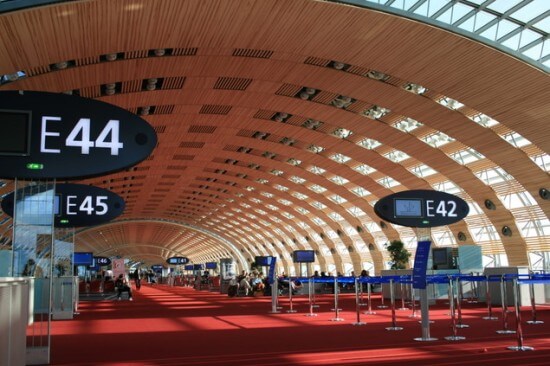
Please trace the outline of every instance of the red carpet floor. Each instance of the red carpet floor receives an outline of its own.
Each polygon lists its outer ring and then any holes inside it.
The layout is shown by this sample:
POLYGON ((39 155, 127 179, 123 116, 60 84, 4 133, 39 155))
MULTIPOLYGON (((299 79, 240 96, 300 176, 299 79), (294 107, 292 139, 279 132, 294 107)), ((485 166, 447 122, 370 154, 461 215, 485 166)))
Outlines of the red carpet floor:
MULTIPOLYGON (((312 317, 305 316, 309 311, 307 298, 295 298, 293 303, 296 313, 288 313, 288 298, 281 298, 280 303, 283 307, 281 314, 270 314, 271 306, 270 298, 229 298, 225 295, 187 288, 157 285, 142 287, 140 291, 134 291, 135 301, 89 301, 80 303, 80 313, 72 320, 61 320, 52 322, 51 365, 392 365, 458 365, 462 366, 485 365, 550 365, 550 307, 538 306, 537 318, 546 322, 537 326, 524 323, 531 318, 530 307, 522 310, 524 345, 534 347, 535 351, 510 351, 505 347, 518 345, 516 334, 498 335, 496 331, 503 328, 502 320, 490 321, 481 319, 488 312, 482 304, 463 304, 462 321, 471 327, 458 329, 458 334, 467 338, 461 341, 448 341, 443 338, 452 334, 449 310, 444 305, 431 307, 430 314, 434 322, 430 328, 431 336, 440 339, 432 342, 419 342, 412 339, 421 336, 421 327, 417 319, 410 318, 411 310, 396 310, 397 326, 405 328, 400 331, 389 331, 384 328, 392 326, 391 310, 378 310, 379 298, 373 304, 376 315, 361 315, 361 319, 366 325, 352 325, 357 319, 354 296, 347 294, 340 296, 341 317, 344 321, 330 321, 335 318, 333 296, 317 296, 318 316, 312 317)), ((509 314, 509 330, 516 327, 514 313, 509 314)), ((496 307, 493 314, 500 317, 501 311, 496 307)))

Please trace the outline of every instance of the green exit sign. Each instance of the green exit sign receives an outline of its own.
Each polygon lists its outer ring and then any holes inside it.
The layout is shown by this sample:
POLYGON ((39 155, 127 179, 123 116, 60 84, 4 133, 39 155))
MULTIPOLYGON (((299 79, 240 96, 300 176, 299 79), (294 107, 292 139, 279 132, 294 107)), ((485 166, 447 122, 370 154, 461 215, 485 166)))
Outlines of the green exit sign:
POLYGON ((26 166, 27 169, 32 170, 42 170, 43 168, 43 164, 37 163, 27 163, 26 166))

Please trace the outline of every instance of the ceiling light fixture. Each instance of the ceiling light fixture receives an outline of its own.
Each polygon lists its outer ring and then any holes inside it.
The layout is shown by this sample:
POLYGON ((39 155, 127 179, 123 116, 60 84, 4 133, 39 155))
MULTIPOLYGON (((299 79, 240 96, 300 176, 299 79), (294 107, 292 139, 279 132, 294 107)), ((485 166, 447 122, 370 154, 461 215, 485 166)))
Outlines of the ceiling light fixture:
POLYGON ((118 57, 117 53, 110 53, 105 55, 105 59, 108 61, 115 61, 118 57))
POLYGON ((157 56, 164 56, 166 54, 166 50, 164 49, 155 49, 154 51, 154 55, 157 56))

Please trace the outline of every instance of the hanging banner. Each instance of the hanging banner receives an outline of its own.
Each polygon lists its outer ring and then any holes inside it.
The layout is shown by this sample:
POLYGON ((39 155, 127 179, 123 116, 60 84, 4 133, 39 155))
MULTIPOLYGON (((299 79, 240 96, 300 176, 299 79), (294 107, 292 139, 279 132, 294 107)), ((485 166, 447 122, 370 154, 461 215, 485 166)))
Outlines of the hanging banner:
POLYGON ((121 273, 124 277, 125 275, 125 270, 124 259, 112 259, 112 266, 113 278, 116 280, 121 273))

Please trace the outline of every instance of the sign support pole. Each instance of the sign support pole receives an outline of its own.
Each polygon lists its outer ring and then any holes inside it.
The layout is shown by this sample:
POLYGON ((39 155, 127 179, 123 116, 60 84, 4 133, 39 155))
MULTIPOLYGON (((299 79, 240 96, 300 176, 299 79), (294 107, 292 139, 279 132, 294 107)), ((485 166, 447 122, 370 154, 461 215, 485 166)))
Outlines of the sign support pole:
MULTIPOLYGON (((414 340, 419 341, 434 341, 438 339, 430 337, 430 330, 429 323, 430 325, 429 314, 429 303, 427 290, 426 283, 423 287, 418 289, 420 298, 421 317, 422 333, 422 337, 418 338, 414 338, 414 340)), ((431 242, 431 228, 417 228, 417 238, 418 242, 425 241, 431 242)), ((424 276, 426 271, 424 267, 424 276)), ((429 251, 429 244, 428 246, 428 253, 429 251)), ((415 267, 416 265, 416 258, 415 260, 415 267)), ((418 252, 418 246, 417 249, 418 252)))

